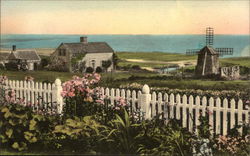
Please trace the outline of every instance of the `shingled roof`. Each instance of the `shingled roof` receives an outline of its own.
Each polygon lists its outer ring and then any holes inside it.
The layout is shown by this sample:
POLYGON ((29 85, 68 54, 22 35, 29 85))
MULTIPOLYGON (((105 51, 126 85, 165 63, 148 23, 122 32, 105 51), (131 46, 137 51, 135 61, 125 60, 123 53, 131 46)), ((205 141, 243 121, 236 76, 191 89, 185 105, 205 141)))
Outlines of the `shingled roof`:
POLYGON ((10 54, 11 53, 6 53, 0 52, 0 61, 3 61, 7 59, 10 54))
POLYGON ((200 50, 198 54, 205 54, 207 51, 208 54, 215 55, 219 55, 218 51, 217 53, 216 50, 209 46, 206 46, 200 50))
POLYGON ((93 42, 83 43, 79 42, 81 43, 62 43, 62 45, 63 45, 73 53, 112 53, 115 51, 105 42, 93 42))
POLYGON ((39 55, 37 54, 35 50, 20 50, 16 51, 12 51, 8 58, 9 59, 11 60, 12 59, 29 60, 40 61, 41 59, 39 55))

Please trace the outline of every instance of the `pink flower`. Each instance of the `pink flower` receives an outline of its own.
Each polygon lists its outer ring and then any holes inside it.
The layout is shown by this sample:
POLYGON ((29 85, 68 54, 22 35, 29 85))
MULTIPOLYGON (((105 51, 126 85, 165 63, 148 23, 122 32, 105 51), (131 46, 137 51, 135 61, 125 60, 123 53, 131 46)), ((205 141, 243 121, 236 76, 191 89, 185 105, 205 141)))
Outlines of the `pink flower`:
POLYGON ((104 104, 104 101, 102 100, 96 100, 96 102, 100 104, 104 104))
POLYGON ((68 95, 70 97, 74 97, 75 95, 75 93, 73 92, 69 92, 68 95))

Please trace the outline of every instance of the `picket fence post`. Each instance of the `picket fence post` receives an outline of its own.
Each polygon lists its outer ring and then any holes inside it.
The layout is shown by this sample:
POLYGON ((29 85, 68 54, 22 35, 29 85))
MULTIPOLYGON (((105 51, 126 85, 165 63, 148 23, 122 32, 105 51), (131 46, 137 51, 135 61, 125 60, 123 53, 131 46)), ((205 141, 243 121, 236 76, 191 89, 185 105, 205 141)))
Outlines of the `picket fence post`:
POLYGON ((60 114, 62 114, 63 106, 63 97, 61 96, 62 88, 62 84, 60 79, 56 79, 55 82, 55 84, 52 90, 53 90, 53 102, 56 102, 57 106, 57 112, 60 114))
POLYGON ((150 90, 149 86, 145 84, 142 89, 142 93, 138 99, 139 105, 140 105, 142 109, 145 114, 145 119, 151 119, 151 109, 150 105, 151 97, 150 90))

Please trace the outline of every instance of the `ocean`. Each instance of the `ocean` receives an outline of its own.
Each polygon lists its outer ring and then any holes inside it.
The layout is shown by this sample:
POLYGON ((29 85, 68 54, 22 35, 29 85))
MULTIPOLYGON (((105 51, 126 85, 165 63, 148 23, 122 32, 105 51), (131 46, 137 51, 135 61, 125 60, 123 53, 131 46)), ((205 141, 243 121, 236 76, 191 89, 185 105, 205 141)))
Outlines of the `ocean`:
MULTIPOLYGON (((181 53, 185 54, 186 49, 198 49, 202 48, 205 44, 205 35, 87 35, 89 42, 106 42, 116 51, 141 52, 160 52, 181 53)), ((43 35, 25 34, 1 34, 0 47, 3 48, 10 48, 15 45, 19 48, 54 48, 58 47, 60 43, 64 42, 65 43, 75 42, 79 42, 79 37, 83 35, 50 35, 41 34, 43 35)), ((250 39, 249 35, 214 35, 214 48, 234 48, 234 53, 233 57, 244 56, 250 56, 250 39)))

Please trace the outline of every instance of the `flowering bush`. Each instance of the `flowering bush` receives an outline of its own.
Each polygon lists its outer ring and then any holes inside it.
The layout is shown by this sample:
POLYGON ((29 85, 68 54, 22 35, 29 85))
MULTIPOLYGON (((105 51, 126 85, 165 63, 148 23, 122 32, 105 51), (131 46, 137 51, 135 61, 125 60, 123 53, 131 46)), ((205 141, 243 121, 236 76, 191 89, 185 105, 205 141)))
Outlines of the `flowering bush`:
POLYGON ((95 112, 95 108, 91 106, 101 95, 100 90, 100 88, 95 88, 97 83, 99 82, 101 77, 100 74, 94 73, 96 74, 85 74, 83 77, 73 76, 72 80, 67 81, 62 85, 63 89, 61 95, 64 97, 66 104, 64 108, 64 115, 69 116, 82 116, 91 115, 95 112))
POLYGON ((243 153, 244 150, 246 155, 249 151, 250 137, 249 133, 248 135, 242 136, 225 136, 219 135, 215 140, 217 149, 221 152, 226 153, 232 154, 233 155, 237 153, 238 153, 237 156, 239 153, 243 153))

